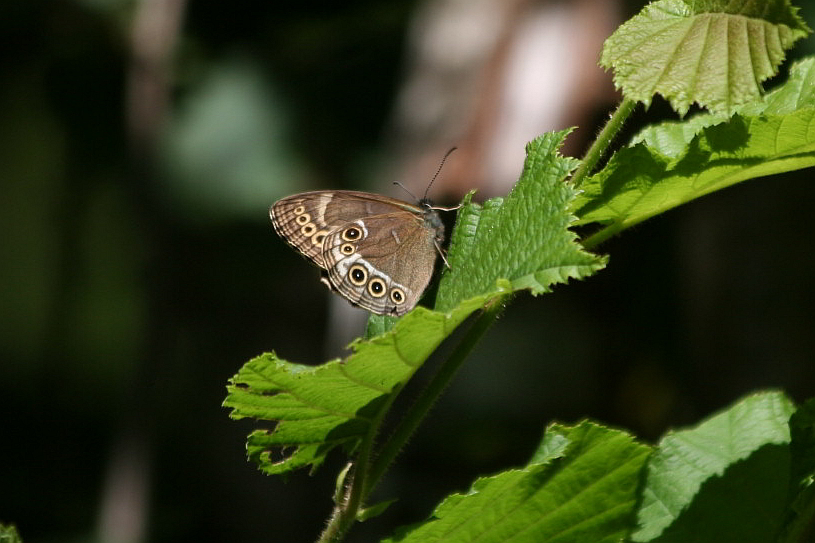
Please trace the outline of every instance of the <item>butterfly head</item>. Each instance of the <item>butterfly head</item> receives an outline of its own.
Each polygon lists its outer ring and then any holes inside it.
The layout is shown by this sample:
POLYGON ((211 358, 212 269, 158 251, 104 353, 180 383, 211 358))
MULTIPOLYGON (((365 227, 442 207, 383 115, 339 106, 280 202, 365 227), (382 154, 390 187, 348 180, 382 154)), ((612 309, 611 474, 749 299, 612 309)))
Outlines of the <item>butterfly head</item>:
POLYGON ((445 227, 437 208, 434 207, 429 199, 423 198, 418 202, 418 206, 422 209, 422 216, 425 223, 428 227, 434 230, 437 244, 441 244, 444 240, 445 234, 445 227))

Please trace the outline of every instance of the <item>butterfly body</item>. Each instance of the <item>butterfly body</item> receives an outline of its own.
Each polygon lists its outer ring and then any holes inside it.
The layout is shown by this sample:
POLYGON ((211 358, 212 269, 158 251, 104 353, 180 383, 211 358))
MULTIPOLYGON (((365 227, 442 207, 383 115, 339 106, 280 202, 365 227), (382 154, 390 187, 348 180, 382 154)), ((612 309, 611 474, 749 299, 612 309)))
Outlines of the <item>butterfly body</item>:
POLYGON ((424 200, 415 205, 399 200, 370 193, 354 191, 316 191, 296 194, 279 200, 270 209, 270 216, 275 229, 284 240, 323 270, 325 283, 353 304, 377 314, 400 316, 414 307, 430 281, 440 245, 444 238, 444 226, 437 212, 424 200))

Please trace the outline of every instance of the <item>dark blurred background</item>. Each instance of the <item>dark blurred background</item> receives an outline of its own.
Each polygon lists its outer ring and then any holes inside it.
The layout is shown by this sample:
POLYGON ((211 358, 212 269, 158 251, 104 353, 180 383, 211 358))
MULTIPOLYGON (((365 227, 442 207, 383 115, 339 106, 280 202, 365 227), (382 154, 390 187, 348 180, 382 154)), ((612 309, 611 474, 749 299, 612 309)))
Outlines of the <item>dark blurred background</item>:
MULTIPOLYGON (((13 0, 0 4, 0 179, 0 308, 0 522, 15 522, 27 543, 73 542, 314 541, 331 509, 332 482, 344 459, 337 453, 315 476, 265 477, 245 460, 244 440, 254 424, 230 421, 222 406, 227 380, 247 359, 270 349, 292 361, 313 364, 344 354, 343 345, 363 331, 364 317, 320 286, 317 272, 275 236, 266 212, 273 200, 293 192, 321 188, 368 189, 403 198, 394 180, 421 195, 445 150, 458 145, 430 194, 439 203, 453 204, 472 187, 483 197, 505 194, 521 172, 524 143, 545 131, 578 125, 563 152, 578 157, 618 99, 608 77, 596 64, 603 38, 641 7, 641 2, 494 0, 386 0, 280 3, 161 0, 13 0)), ((647 222, 598 248, 612 257, 605 271, 539 298, 521 294, 492 329, 383 482, 377 498, 400 497, 385 515, 355 528, 349 542, 376 541, 396 525, 419 521, 449 492, 465 490, 475 477, 525 463, 550 420, 573 422, 587 416, 655 440, 667 428, 690 424, 757 388, 781 387, 799 401, 815 392, 815 241, 812 234, 813 170, 746 182, 647 222)), ((672 115, 659 99, 648 112, 638 111, 626 132, 672 115)), ((798 0, 808 24, 815 27, 815 2, 798 0)), ((792 50, 792 58, 814 53, 811 39, 792 50)))

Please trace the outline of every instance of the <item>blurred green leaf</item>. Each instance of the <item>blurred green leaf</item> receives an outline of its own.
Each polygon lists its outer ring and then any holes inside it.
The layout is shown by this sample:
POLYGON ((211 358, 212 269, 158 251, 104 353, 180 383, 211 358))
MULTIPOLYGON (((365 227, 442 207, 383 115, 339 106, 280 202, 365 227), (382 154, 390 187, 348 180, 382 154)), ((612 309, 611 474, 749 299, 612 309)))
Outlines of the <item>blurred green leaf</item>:
POLYGON ((14 525, 10 525, 0 524, 0 543, 23 543, 16 528, 14 525))
POLYGON ((191 92, 183 97, 168 123, 162 139, 161 155, 166 173, 165 190, 175 204, 192 215, 210 214, 220 216, 247 214, 253 215, 276 199, 299 188, 298 180, 302 177, 301 167, 290 144, 289 113, 286 103, 264 77, 259 67, 244 57, 231 57, 210 68, 191 92))

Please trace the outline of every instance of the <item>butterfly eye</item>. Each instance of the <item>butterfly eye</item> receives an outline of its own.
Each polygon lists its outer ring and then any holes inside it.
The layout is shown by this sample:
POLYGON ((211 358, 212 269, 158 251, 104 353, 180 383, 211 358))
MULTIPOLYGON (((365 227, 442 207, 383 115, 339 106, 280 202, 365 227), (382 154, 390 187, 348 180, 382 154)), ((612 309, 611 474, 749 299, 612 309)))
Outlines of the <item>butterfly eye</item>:
POLYGON ((385 284, 382 280, 378 278, 373 278, 368 284, 368 290, 371 295, 377 298, 382 297, 385 293, 385 284))
POLYGON ((340 247, 340 251, 345 255, 352 255, 355 251, 355 247, 350 243, 345 243, 340 247))
POLYGON ((308 223, 301 227, 301 232, 305 237, 309 237, 313 235, 316 230, 316 226, 312 223, 308 223))
POLYGON ((301 225, 301 226, 306 224, 310 222, 310 215, 307 213, 302 213, 297 216, 295 220, 297 224, 301 225))
POLYGON ((366 281, 368 276, 367 271, 363 266, 359 265, 355 265, 350 268, 348 275, 349 280, 356 286, 360 286, 364 285, 366 281))
POLYGON ((361 237, 361 230, 357 227, 353 226, 346 229, 342 232, 342 238, 346 241, 355 241, 361 237))
POLYGON ((295 215, 300 215, 304 213, 305 211, 305 207, 301 205, 292 210, 295 215))
POLYGON ((390 298, 393 303, 397 305, 404 303, 405 297, 404 292, 399 288, 393 288, 390 293, 390 298))

